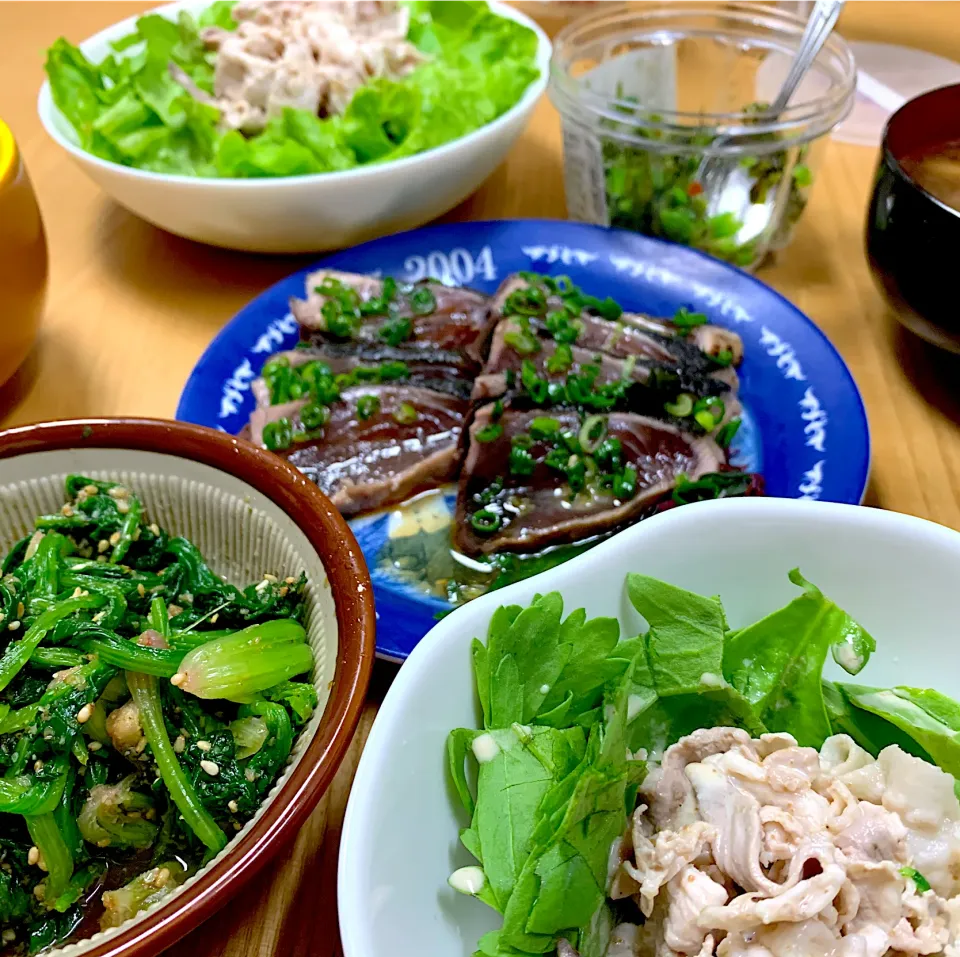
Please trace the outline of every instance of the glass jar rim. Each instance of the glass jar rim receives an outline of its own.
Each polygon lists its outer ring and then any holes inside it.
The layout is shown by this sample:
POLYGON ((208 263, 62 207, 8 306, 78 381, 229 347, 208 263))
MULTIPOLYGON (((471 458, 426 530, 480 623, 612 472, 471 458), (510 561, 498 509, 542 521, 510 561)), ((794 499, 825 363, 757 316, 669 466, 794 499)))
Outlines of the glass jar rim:
MULTIPOLYGON (((636 11, 617 5, 615 10, 599 12, 571 23, 556 36, 550 65, 551 97, 562 113, 579 115, 581 122, 609 121, 618 125, 629 122, 643 125, 650 137, 634 136, 619 130, 615 135, 654 147, 662 136, 661 148, 675 151, 683 146, 675 138, 706 133, 740 135, 754 140, 773 132, 779 142, 771 145, 779 150, 790 140, 807 141, 828 131, 845 117, 853 105, 857 70, 850 46, 837 33, 831 34, 818 58, 819 63, 826 53, 834 62, 826 67, 831 87, 823 95, 792 105, 775 117, 764 120, 763 110, 716 113, 647 109, 630 99, 596 93, 569 72, 569 64, 579 46, 604 37, 605 33, 635 25, 640 36, 654 37, 659 33, 683 33, 682 28, 659 27, 659 23, 669 18, 683 17, 693 20, 697 17, 722 15, 727 23, 741 28, 739 38, 748 39, 742 28, 753 28, 756 37, 763 28, 786 40, 799 39, 807 22, 803 18, 769 5, 742 1, 725 4, 722 10, 692 2, 670 2, 636 11)), ((717 36, 717 32, 702 29, 686 31, 686 36, 717 36)), ((734 144, 715 148, 718 154, 739 152, 742 147, 734 144)), ((688 147, 699 152, 712 152, 709 144, 688 147)))

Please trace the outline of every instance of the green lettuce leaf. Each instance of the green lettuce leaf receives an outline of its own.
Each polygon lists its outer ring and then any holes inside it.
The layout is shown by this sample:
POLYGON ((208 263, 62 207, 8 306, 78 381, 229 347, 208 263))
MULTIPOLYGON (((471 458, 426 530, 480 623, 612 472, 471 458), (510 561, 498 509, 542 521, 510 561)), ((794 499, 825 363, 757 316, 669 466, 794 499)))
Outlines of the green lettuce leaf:
POLYGON ((197 23, 188 13, 182 13, 176 23, 152 13, 138 19, 134 33, 114 45, 127 55, 93 64, 79 50, 60 37, 48 51, 46 66, 54 102, 76 131, 82 147, 103 158, 150 171, 194 175, 214 175, 213 149, 220 136, 216 128, 219 111, 195 100, 170 74, 170 64, 176 64, 202 88, 213 89, 213 69, 209 54, 204 50, 197 23))
POLYGON ((957 704, 936 692, 907 688, 879 689, 843 683, 840 687, 846 699, 855 707, 885 720, 907 735, 928 754, 939 767, 956 778, 960 778, 960 709, 957 704))
POLYGON ((673 743, 696 730, 706 727, 741 727, 753 736, 758 736, 770 730, 759 719, 748 701, 733 688, 725 685, 718 688, 703 688, 698 693, 658 698, 654 695, 651 701, 638 695, 635 714, 629 728, 629 746, 634 752, 644 748, 653 756, 659 757, 673 743))
POLYGON ((847 734, 861 747, 875 756, 886 746, 896 745, 908 753, 932 762, 928 753, 912 738, 894 724, 870 712, 856 707, 847 697, 842 687, 824 679, 823 693, 832 731, 836 734, 847 734))
POLYGON ((782 609, 729 636, 723 654, 723 672, 730 684, 749 701, 760 721, 771 731, 789 731, 801 745, 818 747, 832 731, 823 696, 821 677, 827 654, 832 648, 837 661, 854 675, 862 668, 875 646, 873 639, 848 615, 795 570, 790 573, 791 581, 803 588, 803 593, 782 609))
POLYGON ((237 25, 232 16, 232 11, 235 4, 233 0, 217 0, 199 15, 198 24, 201 28, 210 27, 217 27, 227 30, 234 30, 237 25))

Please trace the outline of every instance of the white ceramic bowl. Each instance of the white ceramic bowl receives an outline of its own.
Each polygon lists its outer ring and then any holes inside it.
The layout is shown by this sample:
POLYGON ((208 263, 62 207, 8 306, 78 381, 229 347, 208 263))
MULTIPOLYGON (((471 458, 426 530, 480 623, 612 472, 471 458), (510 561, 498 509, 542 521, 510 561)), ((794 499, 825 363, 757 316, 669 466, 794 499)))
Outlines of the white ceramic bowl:
POLYGON ((479 727, 469 650, 472 637, 485 638, 490 615, 501 604, 527 604, 535 594, 558 590, 565 597, 565 612, 584 606, 589 615, 617 615, 625 638, 639 633, 641 620, 626 599, 623 584, 627 571, 639 571, 707 595, 720 594, 734 629, 784 605, 798 590, 787 581, 787 572, 796 566, 875 635, 878 648, 859 680, 871 685, 919 685, 960 697, 960 669, 955 648, 960 608, 960 533, 905 515, 846 505, 754 498, 697 504, 670 511, 632 527, 569 563, 466 605, 433 627, 402 667, 378 715, 361 760, 346 815, 339 861, 339 915, 345 957, 461 957, 474 953, 479 936, 498 925, 496 915, 479 902, 451 891, 445 881, 454 868, 474 862, 458 842, 459 829, 469 823, 455 812, 445 772, 445 738, 454 727, 479 727))
MULTIPOLYGON (((551 46, 545 34, 532 20, 503 3, 491 0, 490 7, 499 15, 521 22, 535 31, 539 39, 537 59, 540 75, 511 109, 490 124, 433 150, 404 159, 345 171, 275 179, 212 179, 146 172, 103 160, 83 150, 73 129, 53 103, 49 82, 44 82, 39 95, 38 112, 46 131, 108 195, 133 213, 170 232, 208 244, 254 252, 301 253, 340 248, 423 224, 449 210, 477 189, 502 160, 526 124, 547 83, 551 46)), ((78 45, 86 56, 97 63, 110 53, 110 43, 133 30, 136 16, 107 28, 78 45)), ((153 11, 173 20, 181 9, 196 13, 210 5, 211 0, 184 0, 153 11)))

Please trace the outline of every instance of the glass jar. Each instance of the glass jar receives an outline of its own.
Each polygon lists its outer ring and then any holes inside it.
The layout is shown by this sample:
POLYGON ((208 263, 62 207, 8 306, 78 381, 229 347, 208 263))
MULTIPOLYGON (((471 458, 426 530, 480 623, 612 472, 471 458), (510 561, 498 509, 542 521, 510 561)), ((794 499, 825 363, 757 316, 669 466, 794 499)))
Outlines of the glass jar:
POLYGON ((25 360, 36 338, 43 312, 47 286, 47 248, 42 220, 32 187, 10 129, 0 119, 0 328, 4 329, 0 343, 0 384, 5 383, 25 360))
POLYGON ((645 5, 637 10, 619 7, 573 22, 555 38, 549 94, 561 115, 564 143, 565 188, 569 213, 572 219, 630 229, 694 247, 745 268, 754 268, 769 251, 785 247, 805 207, 825 136, 848 114, 854 99, 856 68, 848 46, 837 34, 829 39, 786 110, 774 119, 763 107, 774 99, 799 44, 806 22, 785 10, 748 2, 709 6, 692 2, 645 5), (699 177, 705 157, 718 157, 724 163, 720 188, 705 191, 699 177))

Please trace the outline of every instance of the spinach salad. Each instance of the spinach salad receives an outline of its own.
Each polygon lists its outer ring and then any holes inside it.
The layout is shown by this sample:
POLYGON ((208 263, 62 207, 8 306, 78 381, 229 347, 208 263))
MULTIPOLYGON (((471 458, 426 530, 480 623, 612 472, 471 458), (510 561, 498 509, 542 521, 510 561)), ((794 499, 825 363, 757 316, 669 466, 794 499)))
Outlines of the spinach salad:
POLYGON ((57 514, 39 516, 34 531, 9 550, 0 572, 0 950, 27 954, 119 924, 167 896, 219 852, 256 812, 284 768, 297 735, 318 703, 310 678, 314 658, 303 627, 305 577, 280 579, 271 574, 241 590, 216 575, 190 540, 170 534, 148 519, 140 500, 126 486, 73 475, 66 479, 67 502, 57 514))

